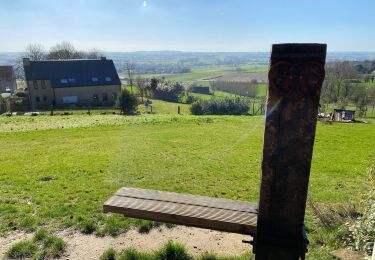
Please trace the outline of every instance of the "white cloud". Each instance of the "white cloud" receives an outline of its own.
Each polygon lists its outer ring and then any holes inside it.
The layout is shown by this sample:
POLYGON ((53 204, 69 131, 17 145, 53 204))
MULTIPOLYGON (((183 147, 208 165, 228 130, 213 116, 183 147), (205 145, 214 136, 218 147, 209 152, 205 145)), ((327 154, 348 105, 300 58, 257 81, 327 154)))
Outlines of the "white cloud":
POLYGON ((147 1, 143 1, 143 7, 147 7, 147 1))

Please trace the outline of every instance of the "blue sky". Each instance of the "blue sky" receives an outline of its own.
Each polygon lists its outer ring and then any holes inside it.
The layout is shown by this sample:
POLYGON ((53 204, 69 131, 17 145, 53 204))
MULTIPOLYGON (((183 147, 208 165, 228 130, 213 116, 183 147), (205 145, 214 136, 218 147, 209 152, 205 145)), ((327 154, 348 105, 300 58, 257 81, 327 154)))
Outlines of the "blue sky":
POLYGON ((272 43, 293 42, 318 42, 327 43, 329 51, 375 51, 375 0, 222 0, 59 0, 0 0, 0 51, 22 51, 27 44, 38 42, 49 47, 57 42, 70 41, 79 49, 97 48, 106 51, 169 50, 202 51, 268 51, 272 43))

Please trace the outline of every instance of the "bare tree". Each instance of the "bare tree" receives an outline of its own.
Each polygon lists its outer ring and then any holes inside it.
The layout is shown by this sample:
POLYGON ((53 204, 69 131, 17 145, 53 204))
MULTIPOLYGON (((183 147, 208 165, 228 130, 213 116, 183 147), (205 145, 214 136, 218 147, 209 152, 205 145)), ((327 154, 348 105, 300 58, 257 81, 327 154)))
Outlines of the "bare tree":
POLYGON ((47 56, 47 59, 52 60, 71 59, 78 59, 82 58, 82 52, 77 51, 75 47, 69 42, 64 42, 54 45, 56 46, 51 47, 49 52, 47 56))
POLYGON ((343 106, 347 105, 349 96, 352 95, 353 89, 353 84, 349 81, 357 78, 358 74, 355 66, 347 62, 333 62, 326 65, 326 74, 322 89, 322 93, 321 95, 322 101, 325 105, 326 109, 329 104, 339 102, 343 106))
POLYGON ((94 48, 95 49, 92 49, 87 52, 86 52, 83 54, 84 58, 89 59, 98 59, 103 56, 102 51, 98 49, 94 48))
POLYGON ((29 58, 31 60, 43 60, 45 57, 45 49, 42 44, 36 43, 30 43, 32 44, 28 44, 25 49, 25 57, 29 58))
POLYGON ((50 60, 56 60, 83 59, 99 59, 102 55, 101 56, 101 51, 97 49, 93 49, 86 52, 87 51, 81 51, 76 49, 72 43, 68 42, 61 42, 50 48, 49 53, 48 53, 46 58, 50 60))
POLYGON ((144 101, 144 97, 148 88, 149 88, 148 80, 140 77, 139 75, 136 79, 136 85, 139 91, 141 98, 142 103, 144 101))
POLYGON ((128 75, 129 82, 131 89, 131 91, 133 91, 132 86, 133 88, 133 80, 135 69, 135 64, 131 62, 128 61, 126 64, 126 68, 128 75))

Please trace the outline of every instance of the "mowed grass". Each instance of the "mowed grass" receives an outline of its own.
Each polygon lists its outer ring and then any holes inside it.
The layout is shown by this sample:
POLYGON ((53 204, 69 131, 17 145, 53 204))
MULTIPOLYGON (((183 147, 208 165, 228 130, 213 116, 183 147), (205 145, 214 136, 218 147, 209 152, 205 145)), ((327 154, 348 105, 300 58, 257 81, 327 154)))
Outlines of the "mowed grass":
MULTIPOLYGON (((263 117, 215 116, 209 117, 154 115, 128 117, 116 115, 74 116, 53 116, 0 118, 0 146, 2 153, 0 161, 0 234, 13 230, 33 231, 40 225, 56 228, 74 227, 85 233, 97 232, 98 235, 110 234, 114 235, 124 231, 134 224, 138 226, 148 227, 150 223, 125 218, 120 215, 111 216, 102 214, 102 204, 121 186, 137 187, 196 194, 258 202, 263 129, 263 117), (41 127, 43 121, 47 126, 41 127), (9 124, 13 130, 8 129, 9 124)), ((316 202, 337 203, 353 200, 368 188, 366 170, 374 161, 375 149, 375 124, 338 124, 326 125, 319 122, 317 130, 309 192, 316 202)))

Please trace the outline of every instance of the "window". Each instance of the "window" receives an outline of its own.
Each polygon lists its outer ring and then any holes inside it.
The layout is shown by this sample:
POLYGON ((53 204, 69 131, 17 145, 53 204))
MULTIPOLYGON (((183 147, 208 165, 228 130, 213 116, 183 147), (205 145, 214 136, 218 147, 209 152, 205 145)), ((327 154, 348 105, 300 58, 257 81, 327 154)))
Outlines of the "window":
POLYGON ((108 94, 107 93, 103 93, 102 96, 102 100, 103 102, 108 101, 108 94))
POLYGON ((93 101, 97 101, 98 99, 98 95, 97 94, 93 94, 93 101))
POLYGON ((43 101, 47 101, 47 96, 43 96, 43 101))
POLYGON ((46 83, 43 79, 41 82, 41 87, 42 89, 46 89, 46 83))
POLYGON ((117 99, 117 93, 112 93, 112 97, 114 101, 115 100, 117 99))
POLYGON ((73 78, 70 78, 68 79, 69 83, 75 83, 77 81, 73 78))
POLYGON ((105 81, 109 82, 112 81, 112 78, 108 76, 106 78, 105 76, 105 81))
POLYGON ((33 82, 34 89, 38 89, 38 83, 35 79, 33 82))
POLYGON ((92 82, 98 82, 99 81, 98 77, 93 77, 91 78, 92 82))
POLYGON ((37 95, 35 99, 37 101, 35 102, 40 102, 40 99, 37 95))
POLYGON ((68 83, 68 79, 64 78, 59 80, 61 81, 60 82, 63 84, 67 84, 68 83))

